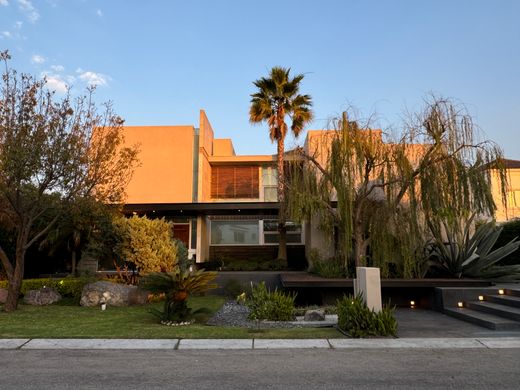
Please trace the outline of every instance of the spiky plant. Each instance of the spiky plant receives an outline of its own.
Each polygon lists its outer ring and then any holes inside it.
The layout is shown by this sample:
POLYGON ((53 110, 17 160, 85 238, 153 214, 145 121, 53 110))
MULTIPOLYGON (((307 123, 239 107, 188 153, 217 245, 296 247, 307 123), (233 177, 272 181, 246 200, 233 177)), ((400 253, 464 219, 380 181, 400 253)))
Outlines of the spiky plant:
POLYGON ((492 250, 503 229, 492 222, 485 223, 478 227, 475 233, 471 236, 471 218, 461 235, 448 228, 448 224, 444 224, 445 240, 440 229, 436 228, 431 230, 436 237, 431 244, 430 260, 433 266, 450 275, 458 278, 467 277, 500 280, 515 280, 520 279, 520 265, 500 266, 496 264, 502 259, 517 250, 520 244, 516 237, 503 246, 492 250))
POLYGON ((216 284, 209 283, 215 279, 217 273, 200 270, 195 271, 183 270, 177 267, 173 272, 161 272, 151 273, 145 276, 142 281, 142 287, 146 290, 156 294, 165 294, 165 299, 163 311, 152 309, 151 312, 163 321, 182 322, 189 321, 196 315, 207 313, 207 309, 203 308, 195 311, 188 307, 187 302, 188 297, 193 294, 206 292, 210 289, 217 288, 216 284))

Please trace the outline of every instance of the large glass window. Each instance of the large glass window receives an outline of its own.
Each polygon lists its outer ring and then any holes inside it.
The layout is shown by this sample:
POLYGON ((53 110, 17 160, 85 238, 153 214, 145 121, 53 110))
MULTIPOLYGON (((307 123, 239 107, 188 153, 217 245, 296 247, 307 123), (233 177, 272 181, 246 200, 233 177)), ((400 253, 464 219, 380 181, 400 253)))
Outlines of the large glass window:
POLYGON ((225 221, 213 220, 211 223, 211 245, 259 245, 259 220, 251 220, 225 221))
MULTIPOLYGON (((278 226, 278 220, 263 220, 263 236, 265 244, 278 244, 279 239, 278 226)), ((302 230, 301 225, 290 221, 286 222, 286 232, 287 243, 291 244, 298 244, 302 243, 302 230)))

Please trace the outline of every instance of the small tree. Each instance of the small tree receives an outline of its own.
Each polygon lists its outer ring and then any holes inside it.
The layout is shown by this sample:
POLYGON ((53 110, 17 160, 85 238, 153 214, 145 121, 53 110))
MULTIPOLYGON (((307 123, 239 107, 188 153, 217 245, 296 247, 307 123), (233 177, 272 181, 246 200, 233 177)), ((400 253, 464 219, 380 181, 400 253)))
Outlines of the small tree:
POLYGON ((134 216, 128 219, 121 217, 114 221, 119 230, 122 241, 117 249, 119 254, 123 260, 135 264, 141 273, 160 272, 171 272, 177 264, 179 255, 178 246, 174 243, 172 225, 163 219, 150 219, 146 217, 134 216))
POLYGON ((25 254, 29 247, 46 236, 69 206, 76 198, 94 196, 98 201, 116 203, 122 201, 126 185, 131 176, 137 157, 137 148, 123 147, 122 119, 114 113, 109 103, 99 112, 92 100, 93 89, 88 89, 88 94, 73 101, 68 94, 60 101, 47 89, 45 80, 37 80, 26 74, 19 75, 8 66, 9 52, 0 52, 0 58, 5 64, 0 95, 0 204, 5 205, 0 212, 16 232, 16 246, 14 258, 10 258, 0 246, 0 259, 9 280, 8 296, 4 309, 9 312, 16 309, 24 272, 25 254), (55 210, 54 216, 45 223, 40 223, 42 219, 51 209, 55 210))
POLYGON ((263 77, 253 83, 257 87, 258 91, 252 95, 249 117, 252 124, 260 123, 266 121, 269 127, 270 140, 277 143, 277 164, 278 184, 277 188, 278 200, 280 205, 278 219, 279 244, 278 251, 278 259, 287 260, 286 239, 286 204, 284 172, 284 143, 288 129, 285 121, 287 115, 292 120, 291 131, 297 137, 303 129, 305 125, 312 120, 312 101, 310 95, 299 95, 299 86, 305 75, 300 74, 291 79, 290 74, 290 69, 280 67, 273 67, 267 78, 263 77))
MULTIPOLYGON (((299 150, 304 161, 302 174, 301 164, 296 165, 291 179, 290 204, 291 213, 296 220, 308 219, 318 213, 324 229, 332 233, 336 228, 340 252, 346 268, 351 260, 358 266, 368 265, 367 256, 371 255, 370 264, 382 266, 382 275, 389 276, 388 258, 400 258, 402 264, 401 275, 407 277, 421 276, 426 270, 423 248, 430 229, 440 218, 454 226, 473 212, 492 216, 495 208, 490 189, 489 163, 501 160, 501 150, 489 141, 477 142, 471 119, 464 111, 457 111, 450 101, 435 98, 405 129, 397 142, 384 142, 382 132, 372 131, 368 126, 362 127, 355 121, 350 121, 346 114, 333 122, 335 130, 327 132, 321 141, 326 147, 308 152, 299 150), (336 208, 330 203, 334 200, 338 201, 336 208)), ((506 184, 504 169, 499 169, 503 190, 506 184)))

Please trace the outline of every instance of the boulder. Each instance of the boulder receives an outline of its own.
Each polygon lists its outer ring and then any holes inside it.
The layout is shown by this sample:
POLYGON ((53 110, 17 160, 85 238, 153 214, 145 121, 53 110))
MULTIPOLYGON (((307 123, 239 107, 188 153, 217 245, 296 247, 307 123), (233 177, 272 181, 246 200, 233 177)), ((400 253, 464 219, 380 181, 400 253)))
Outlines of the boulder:
POLYGON ((30 290, 25 293, 24 298, 24 303, 31 305, 39 306, 48 305, 58 302, 62 297, 54 288, 44 287, 37 290, 30 290))
POLYGON ((305 313, 304 317, 304 321, 324 321, 325 319, 325 314, 323 310, 307 310, 305 313))
POLYGON ((147 302, 148 294, 147 292, 140 289, 136 286, 132 286, 104 281, 100 281, 88 284, 84 286, 80 303, 83 306, 97 306, 105 302, 109 306, 125 306, 143 304, 147 302))
POLYGON ((4 304, 5 303, 7 299, 8 291, 7 289, 0 288, 0 304, 4 304))

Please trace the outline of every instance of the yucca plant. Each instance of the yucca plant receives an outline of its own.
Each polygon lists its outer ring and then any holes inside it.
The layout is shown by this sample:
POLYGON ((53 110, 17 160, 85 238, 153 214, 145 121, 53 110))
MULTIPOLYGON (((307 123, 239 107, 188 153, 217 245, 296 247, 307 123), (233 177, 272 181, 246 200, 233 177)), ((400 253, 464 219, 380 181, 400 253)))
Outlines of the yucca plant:
POLYGON ((143 278, 141 285, 146 290, 156 294, 165 294, 165 299, 163 311, 152 309, 150 312, 160 318, 161 322, 173 322, 177 323, 191 321, 196 315, 208 313, 208 309, 202 308, 195 311, 188 307, 187 302, 188 297, 193 294, 206 292, 210 289, 217 288, 216 284, 211 283, 215 278, 218 273, 201 270, 196 271, 182 270, 177 267, 173 272, 162 272, 150 273, 143 278))
POLYGON ((446 237, 444 241, 440 229, 432 229, 436 239, 430 244, 429 259, 434 267, 452 276, 459 278, 466 277, 499 280, 515 280, 520 279, 520 265, 500 266, 496 264, 502 259, 517 250, 520 244, 516 237, 503 246, 492 250, 502 230, 492 222, 485 223, 479 226, 473 235, 470 235, 471 227, 471 219, 466 225, 462 235, 458 235, 444 225, 446 237))

